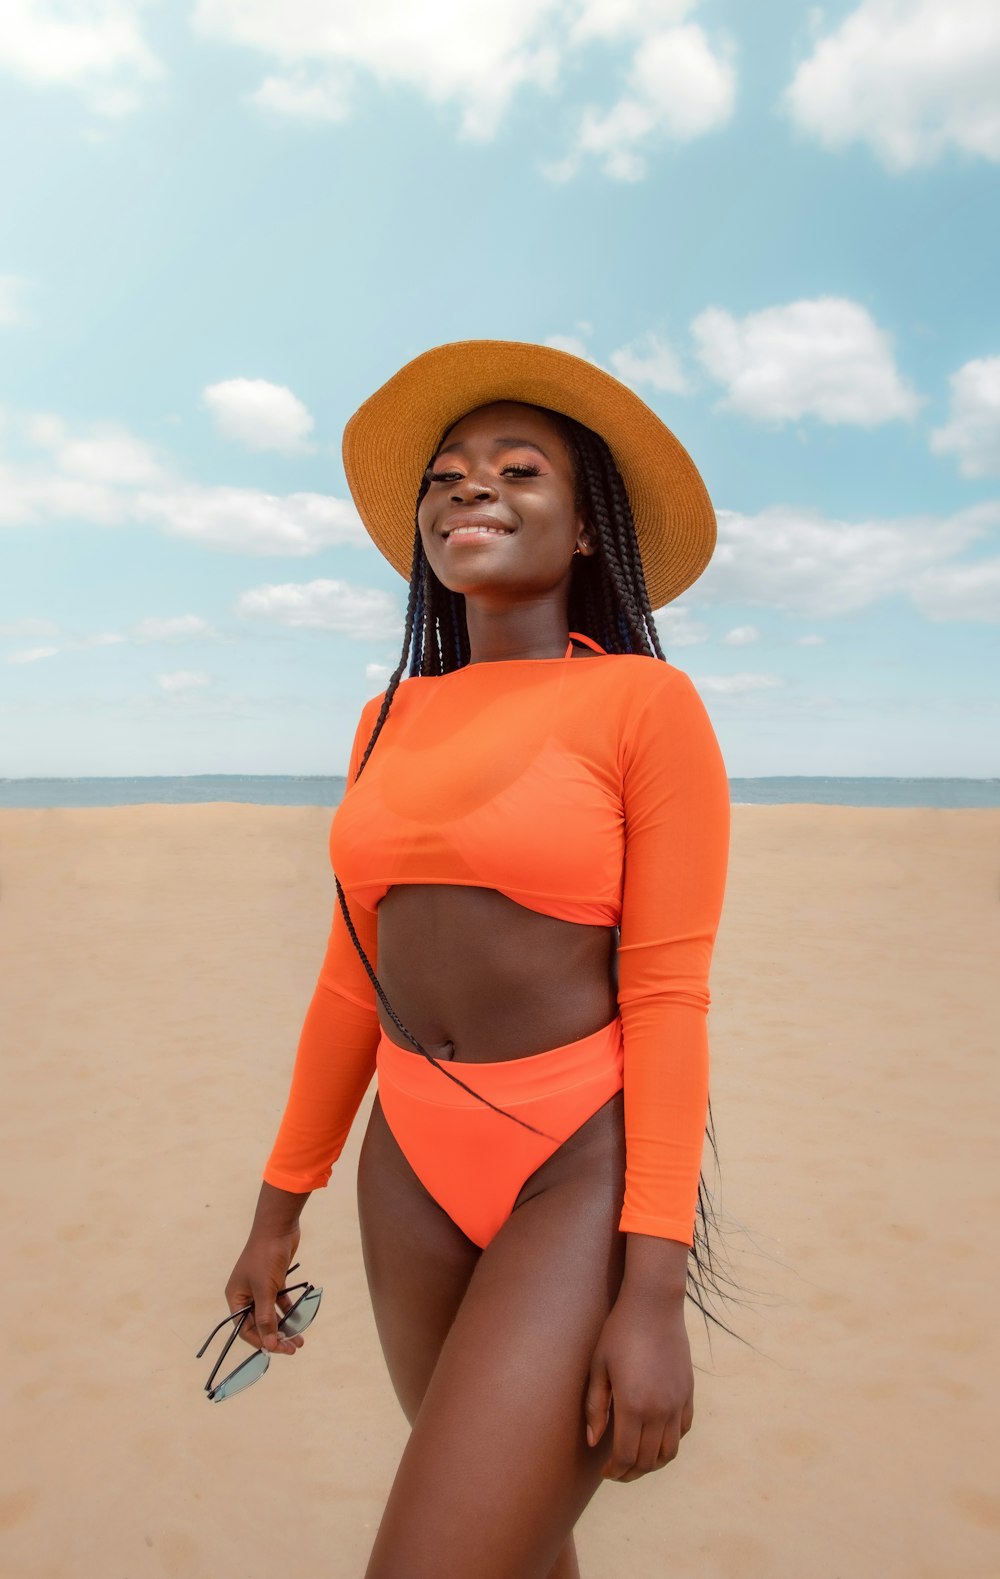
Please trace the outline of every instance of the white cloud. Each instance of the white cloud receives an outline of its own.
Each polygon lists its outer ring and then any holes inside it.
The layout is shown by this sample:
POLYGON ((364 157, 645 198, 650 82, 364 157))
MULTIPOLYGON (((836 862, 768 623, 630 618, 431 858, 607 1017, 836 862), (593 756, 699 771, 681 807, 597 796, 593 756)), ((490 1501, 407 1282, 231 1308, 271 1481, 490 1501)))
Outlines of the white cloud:
MULTIPOLYGON (((669 344, 657 334, 650 331, 612 352, 609 358, 611 369, 619 379, 635 388, 647 386, 660 392, 685 393, 687 387, 677 354, 669 344)), ((604 366, 590 351, 586 340, 592 332, 591 324, 578 324, 579 335, 551 335, 543 343, 589 361, 598 368, 604 366)))
POLYGON ((30 416, 24 421, 24 431, 30 442, 49 450, 58 469, 68 476, 99 485, 118 486, 138 486, 163 481, 167 474, 150 445, 135 438, 119 425, 107 422, 90 423, 84 435, 72 437, 63 420, 53 414, 43 413, 30 416))
POLYGON ((352 108, 351 82, 347 73, 339 73, 333 65, 324 68, 318 77, 314 67, 293 66, 283 75, 265 77, 250 99, 263 109, 305 121, 338 122, 348 119, 352 108))
POLYGON ((74 437, 61 419, 47 412, 18 417, 16 423, 28 443, 48 453, 43 461, 9 463, 0 458, 0 524, 24 525, 54 519, 77 519, 104 526, 121 525, 129 516, 128 487, 165 480, 166 474, 150 446, 136 439, 115 423, 94 423, 74 437))
POLYGON ((760 639, 760 632, 756 627, 749 625, 732 628, 722 639, 722 644, 735 647, 747 645, 754 643, 760 639))
POLYGON ((872 427, 890 420, 912 418, 920 405, 919 397, 903 382, 894 362, 890 339, 863 306, 844 298, 824 297, 765 309, 738 319, 723 309, 708 308, 696 317, 691 326, 700 359, 708 372, 728 389, 721 406, 758 420, 780 423, 812 415, 827 423, 872 427))
POLYGON ((926 572, 913 580, 911 592, 918 609, 928 618, 934 621, 970 620, 1000 623, 1000 556, 971 563, 942 566, 926 572))
POLYGON ((0 28, 0 68, 35 86, 60 86, 80 92, 92 112, 109 119, 125 116, 140 106, 151 85, 164 77, 163 68, 140 33, 140 14, 146 8, 145 0, 75 0, 69 5, 52 0, 4 0, 3 24, 0 28))
POLYGON ((968 477, 1000 475, 1000 356, 969 361, 950 376, 951 402, 948 423, 931 433, 931 448, 936 453, 957 455, 961 475, 968 477))
POLYGON ((545 345, 571 354, 591 362, 597 366, 601 365, 590 353, 583 338, 576 336, 553 335, 546 338, 544 342, 545 345))
POLYGON ((7 622, 0 622, 0 635, 14 638, 54 636, 58 635, 59 629, 55 622, 44 619, 26 617, 7 622))
POLYGON ((384 590, 360 587, 335 579, 318 579, 311 582, 266 585, 247 591, 238 599, 237 612, 246 617, 264 620, 286 628, 334 631, 358 639, 387 640, 402 636, 403 622, 395 600, 384 590))
POLYGON ((624 92, 607 111, 590 106, 582 114, 571 154, 547 167, 546 174, 560 182, 573 176, 586 156, 597 158, 606 175, 620 181, 639 181, 647 172, 647 156, 666 142, 685 143, 720 128, 731 118, 735 97, 735 71, 725 55, 714 52, 704 31, 693 23, 645 32, 634 54, 624 92))
POLYGON ((625 383, 638 388, 648 386, 657 391, 681 394, 686 392, 687 386, 678 355, 668 343, 655 334, 650 333, 613 352, 610 359, 615 374, 625 383))
POLYGON ((47 452, 42 459, 9 461, 0 456, 0 525, 24 526, 66 520, 107 527, 149 522, 169 533, 220 551, 253 555, 309 555, 331 546, 372 547, 352 503, 332 496, 302 492, 279 496, 252 489, 188 484, 156 456, 152 448, 112 423, 93 424, 81 434, 73 434, 59 416, 44 413, 18 416, 14 425, 28 444, 47 452))
POLYGON ((42 619, 24 619, 0 625, 0 636, 48 636, 59 641, 61 647, 31 649, 42 657, 58 651, 83 651, 132 643, 139 645, 162 643, 173 645, 192 640, 221 639, 220 634, 210 623, 195 614, 170 617, 148 617, 134 622, 126 635, 111 631, 101 631, 80 635, 71 629, 63 629, 55 622, 42 619))
POLYGON ((654 621, 663 646, 670 649, 699 644, 707 640, 710 634, 708 627, 694 619, 687 605, 672 603, 654 612, 654 621))
POLYGON ((270 109, 324 119, 342 119, 355 80, 369 76, 385 89, 413 88, 434 104, 458 110, 462 135, 471 138, 492 138, 517 92, 526 87, 549 88, 555 79, 559 61, 558 36, 564 25, 564 0, 508 0, 500 7, 487 0, 430 0, 419 6, 408 0, 339 0, 334 12, 312 0, 197 0, 191 23, 201 36, 245 46, 272 58, 280 67, 258 94, 258 101, 270 109))
POLYGON ((825 644, 825 638, 817 634, 807 634, 797 638, 797 644, 803 646, 816 646, 825 644))
POLYGON ((7 655, 6 661, 15 664, 26 664, 49 658, 58 654, 60 648, 52 646, 42 646, 33 648, 17 650, 7 655))
POLYGON ((387 683, 395 669, 393 665, 370 662, 365 665, 365 675, 367 679, 382 683, 387 683))
POLYGON ((604 81, 615 82, 615 48, 627 45, 633 53, 618 97, 609 110, 590 107, 582 117, 572 153, 548 168, 554 179, 569 179, 585 156, 594 154, 611 177, 632 180, 642 175, 646 155, 665 140, 685 141, 720 126, 731 114, 735 75, 724 50, 714 52, 703 30, 686 20, 699 0, 505 0, 501 6, 487 0, 340 0, 333 12, 312 0, 197 0, 191 24, 202 37, 253 49, 274 65, 250 98, 263 110, 322 123, 343 121, 352 113, 359 86, 371 80, 385 92, 414 91, 436 107, 457 113, 462 137, 480 139, 494 138, 518 95, 529 92, 551 95, 560 88, 560 74, 591 60, 604 81))
POLYGON ((110 488, 51 473, 44 473, 29 468, 8 466, 0 459, 0 525, 30 525, 52 520, 76 520, 102 526, 122 525, 129 516, 129 497, 110 488))
POLYGON ((730 675, 692 676, 694 683, 699 691, 708 695, 725 696, 741 696, 757 691, 772 689, 784 685, 784 680, 779 676, 767 673, 744 672, 730 675))
POLYGON ((1000 530, 1000 501, 971 507, 948 517, 920 516, 899 519, 848 522, 829 519, 814 511, 776 505, 751 517, 720 509, 718 546, 712 560, 697 585, 699 603, 765 606, 804 616, 833 617, 869 606, 887 597, 913 593, 915 600, 924 572, 950 564, 960 553, 1000 530))
POLYGON ((210 676, 202 672, 192 671, 175 671, 171 673, 161 674, 157 676, 158 683, 163 690, 169 692, 176 692, 200 688, 211 684, 210 676))
POLYGON ((138 644, 157 643, 175 644, 191 640, 218 639, 219 633, 204 619, 194 614, 170 617, 147 617, 130 626, 129 635, 132 641, 138 644))
POLYGON ((275 451, 287 454, 307 453, 314 447, 308 442, 315 423, 306 406, 286 387, 261 379, 235 378, 206 386, 201 399, 223 435, 257 451, 275 451))
POLYGON ((155 522, 170 534, 196 541, 207 547, 239 554, 307 556, 334 545, 370 546, 370 541, 352 504, 332 496, 308 493, 296 493, 278 496, 240 487, 187 487, 137 494, 132 507, 135 517, 155 522))
POLYGON ((24 299, 32 283, 23 277, 13 275, 0 275, 0 327, 10 327, 27 322, 29 316, 24 299))
POLYGON ((580 0, 577 17, 571 27, 571 37, 578 42, 600 39, 613 41, 627 35, 638 33, 643 34, 682 22, 697 6, 699 0, 580 0))
POLYGON ((798 69, 784 99, 795 124, 830 148, 839 149, 858 141, 866 142, 888 170, 901 171, 934 162, 949 148, 1000 162, 1000 9, 994 0, 863 0, 834 30, 818 41, 810 57, 798 69))

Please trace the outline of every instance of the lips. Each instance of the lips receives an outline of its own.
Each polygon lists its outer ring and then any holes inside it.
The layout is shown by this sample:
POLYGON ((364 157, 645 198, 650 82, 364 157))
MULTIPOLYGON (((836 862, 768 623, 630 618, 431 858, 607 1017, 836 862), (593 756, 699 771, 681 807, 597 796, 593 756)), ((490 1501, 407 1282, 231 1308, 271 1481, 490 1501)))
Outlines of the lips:
POLYGON ((500 540, 512 534, 509 530, 492 528, 466 526, 451 530, 444 539, 445 543, 457 546, 462 543, 483 542, 491 540, 500 540))
POLYGON ((459 534, 464 537, 487 536, 507 536, 513 534, 514 529, 495 517, 483 514, 464 514, 458 517, 451 517, 444 525, 441 534, 446 542, 457 530, 466 529, 459 534))

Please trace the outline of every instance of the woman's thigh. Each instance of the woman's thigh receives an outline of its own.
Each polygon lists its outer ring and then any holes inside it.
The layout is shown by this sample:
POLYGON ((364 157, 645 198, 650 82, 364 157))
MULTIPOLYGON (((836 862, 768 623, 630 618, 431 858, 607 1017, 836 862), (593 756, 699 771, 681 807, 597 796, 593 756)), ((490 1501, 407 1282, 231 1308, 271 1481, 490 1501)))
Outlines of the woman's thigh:
POLYGON ((360 1155, 358 1175, 358 1201, 362 1248, 375 1321, 393 1386, 408 1421, 414 1421, 442 1346, 481 1253, 428 1193, 406 1160, 388 1126, 376 1096, 360 1155))
POLYGON ((607 1443, 587 1448, 583 1409, 590 1364, 600 1331, 620 1287, 625 1242, 618 1228, 624 1180, 622 1099, 620 1093, 602 1108, 529 1181, 512 1216, 480 1256, 448 1328, 395 1479, 371 1557, 368 1579, 546 1579, 577 1519, 600 1483, 607 1443))

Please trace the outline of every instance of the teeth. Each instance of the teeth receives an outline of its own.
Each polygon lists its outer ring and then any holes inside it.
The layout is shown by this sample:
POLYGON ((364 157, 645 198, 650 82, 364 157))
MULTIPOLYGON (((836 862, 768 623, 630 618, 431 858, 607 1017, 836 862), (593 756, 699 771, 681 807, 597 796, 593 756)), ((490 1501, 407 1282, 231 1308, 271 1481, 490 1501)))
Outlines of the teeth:
POLYGON ((466 526, 452 529, 448 534, 449 537, 460 535, 509 535, 508 529, 494 528, 476 525, 477 526, 466 526))

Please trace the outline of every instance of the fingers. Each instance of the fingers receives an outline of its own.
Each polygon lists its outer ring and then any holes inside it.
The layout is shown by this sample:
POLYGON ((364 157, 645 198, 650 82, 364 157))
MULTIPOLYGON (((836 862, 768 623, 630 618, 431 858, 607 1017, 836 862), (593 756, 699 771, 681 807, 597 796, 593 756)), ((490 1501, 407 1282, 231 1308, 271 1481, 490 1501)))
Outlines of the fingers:
POLYGON ((615 1425, 612 1452, 603 1472, 603 1478, 628 1483, 664 1466, 677 1456, 681 1437, 687 1433, 693 1420, 693 1406, 689 1400, 681 1412, 668 1417, 666 1421, 658 1415, 648 1420, 636 1413, 615 1414, 615 1425))
POLYGON ((278 1347, 277 1320, 275 1300, 276 1290, 272 1287, 265 1287, 254 1290, 254 1305, 253 1318, 254 1330, 260 1347, 270 1352, 276 1352, 278 1347))
POLYGON ((629 1478, 639 1456, 643 1431, 641 1418, 632 1411, 620 1411, 615 1408, 612 1452, 603 1472, 603 1479, 624 1480, 629 1478))
POLYGON ((284 1292, 289 1269, 294 1263, 300 1234, 296 1231, 289 1233, 252 1233, 226 1285, 226 1297, 231 1313, 246 1312, 240 1323, 239 1336, 254 1349, 264 1349, 267 1353, 294 1354, 304 1343, 303 1336, 280 1331, 280 1321, 294 1305, 296 1296, 284 1292))
POLYGON ((595 1360, 589 1379, 584 1411, 588 1446, 594 1447, 603 1435, 608 1425, 612 1394, 610 1379, 602 1362, 595 1360))
MULTIPOLYGON (((293 1334, 280 1330, 280 1320, 278 1336, 282 1342, 286 1342, 292 1346, 290 1350, 282 1350, 282 1352, 294 1352, 304 1344, 305 1338, 300 1334, 293 1334)), ((283 1315, 287 1315, 296 1305, 299 1296, 283 1294, 278 1296, 277 1303, 283 1315)))
POLYGON ((278 1330, 279 1319, 276 1305, 281 1304, 282 1313, 291 1308, 295 1300, 288 1296, 278 1296, 273 1284, 257 1288, 254 1293, 253 1330, 250 1341, 256 1336, 258 1346, 271 1353, 294 1354, 304 1343, 302 1335, 291 1335, 278 1330))
POLYGON ((240 1324, 239 1337, 252 1347, 265 1349, 269 1353, 294 1354, 304 1343, 303 1336, 284 1333, 278 1330, 279 1317, 276 1306, 280 1307, 282 1315, 295 1303, 294 1296, 279 1295, 273 1280, 231 1281, 226 1290, 226 1296, 231 1312, 248 1311, 240 1324))

